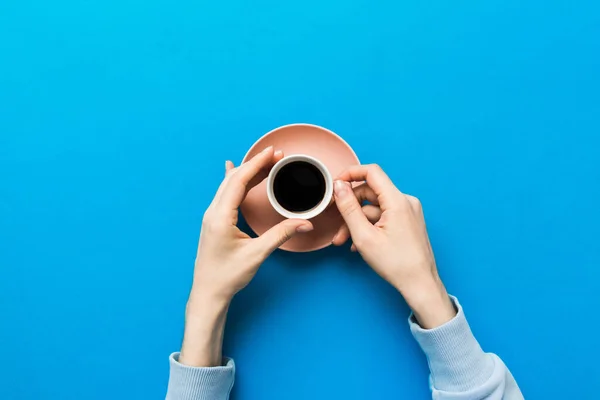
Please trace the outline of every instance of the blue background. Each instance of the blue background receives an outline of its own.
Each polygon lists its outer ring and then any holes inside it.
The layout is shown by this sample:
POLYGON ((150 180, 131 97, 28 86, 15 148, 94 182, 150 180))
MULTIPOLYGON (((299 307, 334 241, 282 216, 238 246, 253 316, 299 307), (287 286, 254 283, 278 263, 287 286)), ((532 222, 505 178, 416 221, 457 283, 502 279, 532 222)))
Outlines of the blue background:
MULTIPOLYGON (((209 2, 150 0, 26 1, 0 0, 0 360, 0 399, 162 399, 168 378, 168 353, 178 350, 201 217, 222 176, 225 159, 239 160, 256 138, 276 126, 294 122, 316 123, 336 131, 350 143, 364 162, 379 162, 402 190, 422 198, 440 271, 450 291, 461 298, 474 331, 485 349, 502 355, 528 399, 591 399, 600 381, 598 357, 600 235, 600 4, 593 1, 337 1, 243 1, 209 2)), ((239 365, 233 399, 428 399, 426 361, 408 332, 406 303, 345 247, 308 254, 277 253, 267 261, 251 285, 235 299, 228 322, 225 347, 239 365)))

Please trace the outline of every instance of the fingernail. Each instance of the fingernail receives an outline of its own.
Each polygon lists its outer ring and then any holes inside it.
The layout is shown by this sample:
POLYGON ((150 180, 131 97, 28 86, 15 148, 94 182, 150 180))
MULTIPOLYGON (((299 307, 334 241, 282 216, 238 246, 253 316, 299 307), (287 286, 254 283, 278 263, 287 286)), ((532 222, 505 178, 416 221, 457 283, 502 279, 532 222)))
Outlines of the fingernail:
POLYGON ((334 189, 335 195, 340 197, 343 196, 348 193, 349 189, 346 183, 342 181, 338 180, 334 182, 334 189))
POLYGON ((269 146, 263 150, 263 154, 264 153, 270 152, 273 148, 273 146, 269 146))
POLYGON ((282 154, 283 156, 283 151, 281 150, 276 150, 274 154, 277 157, 281 156, 282 154))
POLYGON ((300 225, 300 226, 296 228, 296 231, 300 233, 304 233, 309 232, 313 230, 313 226, 311 225, 305 224, 307 225, 300 225))

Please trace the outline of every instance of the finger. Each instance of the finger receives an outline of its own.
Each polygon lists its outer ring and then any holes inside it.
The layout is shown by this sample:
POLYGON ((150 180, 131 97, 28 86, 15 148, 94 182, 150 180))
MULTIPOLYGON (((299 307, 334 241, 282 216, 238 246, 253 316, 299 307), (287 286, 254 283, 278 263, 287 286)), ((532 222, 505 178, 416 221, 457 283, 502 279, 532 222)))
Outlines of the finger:
POLYGON ((354 181, 366 181, 366 184, 371 188, 377 196, 379 204, 385 209, 387 209, 393 206, 394 200, 400 193, 391 180, 379 166, 375 164, 371 164, 369 165, 362 165, 352 166, 347 169, 338 176, 338 179, 349 182, 354 181))
POLYGON ((416 215, 421 215, 422 217, 423 212, 421 203, 419 199, 413 196, 409 195, 405 195, 411 207, 411 208, 416 215))
MULTIPOLYGON (((273 164, 274 156, 273 146, 270 146, 250 160, 240 166, 229 176, 226 179, 222 193, 220 197, 218 208, 226 210, 237 210, 243 199, 252 180, 260 174, 261 182, 266 176, 264 169, 270 168, 273 164)), ((258 182, 253 182, 254 185, 258 182)))
POLYGON ((354 193, 360 204, 361 204, 365 201, 369 201, 372 204, 377 205, 379 204, 377 196, 373 190, 373 189, 369 187, 367 183, 363 183, 353 188, 354 193))
POLYGON ((276 150, 274 153, 274 163, 275 163, 281 160, 284 156, 284 152, 281 150, 276 150))
POLYGON ((214 208, 216 203, 217 204, 218 204, 220 200, 222 194, 225 188, 228 181, 228 178, 234 173, 235 169, 233 162, 232 162, 228 160, 225 163, 225 177, 220 184, 214 197, 212 202, 211 203, 210 208, 214 208))
POLYGON ((368 235, 375 229, 368 220, 363 212, 360 204, 354 194, 349 183, 338 180, 334 184, 334 193, 336 205, 349 229, 351 235, 356 241, 368 235))
POLYGON ((253 240, 258 247, 260 252, 266 257, 294 236, 298 234, 309 232, 313 230, 313 226, 310 221, 299 219, 288 219, 283 221, 271 228, 259 237, 253 240))
POLYGON ((350 247, 351 252, 357 252, 357 249, 355 244, 352 244, 351 249, 350 247))
POLYGON ((234 165, 232 161, 228 160, 225 163, 225 168, 226 174, 233 170, 234 169, 234 165))
POLYGON ((264 167, 260 169, 256 176, 254 176, 246 186, 246 193, 265 179, 266 179, 268 175, 274 164, 281 160, 284 156, 283 151, 279 150, 275 150, 272 161, 264 167))
MULTIPOLYGON (((246 192, 266 178, 272 166, 279 161, 284 157, 283 150, 275 150, 273 157, 273 161, 265 168, 261 169, 257 175, 250 182, 247 186, 246 192)), ((233 163, 229 160, 225 162, 226 173, 226 177, 231 175, 231 174, 235 173, 236 169, 233 163)), ((222 185, 223 187, 226 185, 222 185)))
MULTIPOLYGON (((267 177, 269 172, 273 165, 284 157, 283 151, 279 150, 274 152, 273 161, 267 167, 262 169, 259 173, 247 186, 244 194, 242 200, 247 195, 248 191, 259 183, 267 177)), ((227 186, 230 177, 235 173, 237 169, 233 163, 228 160, 225 164, 226 173, 225 178, 220 185, 211 204, 211 207, 216 208, 216 204, 220 204, 222 194, 227 186)))
MULTIPOLYGON (((366 205, 362 207, 362 211, 368 219, 370 223, 375 224, 381 218, 382 212, 380 208, 374 205, 366 205)), ((347 225, 343 224, 338 231, 332 241, 332 245, 339 246, 345 243, 350 237, 350 232, 347 225)))
MULTIPOLYGON (((413 196, 409 195, 405 195, 410 206, 410 208, 413 214, 419 221, 422 225, 423 229, 422 230, 423 235, 428 238, 425 220, 423 210, 421 203, 419 199, 413 196)), ((431 249, 431 244, 430 247, 431 249)))
MULTIPOLYGON (((360 205, 366 200, 375 205, 378 205, 378 200, 376 195, 373 190, 365 182, 353 188, 354 194, 360 205)), ((332 241, 333 245, 339 246, 346 242, 350 236, 350 232, 348 228, 347 224, 343 224, 334 237, 332 241)), ((378 207, 369 207, 363 206, 362 209, 368 219, 372 224, 378 221, 381 215, 381 209, 378 207)))

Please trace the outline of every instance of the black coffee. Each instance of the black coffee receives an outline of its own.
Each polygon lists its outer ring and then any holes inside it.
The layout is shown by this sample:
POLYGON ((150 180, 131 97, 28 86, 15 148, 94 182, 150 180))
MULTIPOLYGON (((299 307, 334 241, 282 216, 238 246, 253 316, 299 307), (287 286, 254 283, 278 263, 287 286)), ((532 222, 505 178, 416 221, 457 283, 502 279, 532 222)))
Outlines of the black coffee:
POLYGON ((282 167, 274 178, 273 187, 274 196, 279 204, 288 211, 295 212, 301 212, 308 211, 316 206, 322 201, 325 194, 326 188, 325 178, 319 169, 312 164, 302 161, 294 161, 282 167))

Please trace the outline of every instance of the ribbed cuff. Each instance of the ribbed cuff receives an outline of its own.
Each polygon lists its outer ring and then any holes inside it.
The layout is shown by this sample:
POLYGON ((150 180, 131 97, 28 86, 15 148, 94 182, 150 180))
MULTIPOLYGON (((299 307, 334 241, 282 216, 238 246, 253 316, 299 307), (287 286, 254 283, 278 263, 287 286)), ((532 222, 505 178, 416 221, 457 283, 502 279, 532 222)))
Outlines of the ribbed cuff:
POLYGON ((427 330, 419 326, 414 315, 409 316, 409 324, 412 333, 427 357, 431 376, 431 383, 434 389, 452 392, 466 391, 477 387, 487 381, 494 371, 494 361, 489 355, 485 354, 472 333, 461 306, 455 297, 450 296, 458 312, 452 320, 436 328, 427 330))
POLYGON ((179 352, 170 355, 170 375, 166 400, 227 400, 234 382, 235 366, 233 359, 224 358, 224 366, 218 367, 194 367, 183 365, 178 362, 179 356, 179 352))

